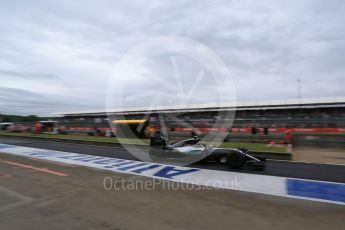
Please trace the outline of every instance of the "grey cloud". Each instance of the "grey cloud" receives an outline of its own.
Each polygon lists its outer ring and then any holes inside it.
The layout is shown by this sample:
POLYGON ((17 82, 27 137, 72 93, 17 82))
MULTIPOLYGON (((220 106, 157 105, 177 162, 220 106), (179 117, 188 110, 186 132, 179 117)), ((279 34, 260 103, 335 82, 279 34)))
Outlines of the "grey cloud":
POLYGON ((86 110, 95 109, 99 107, 98 101, 91 98, 85 101, 85 97, 76 95, 68 96, 60 94, 51 93, 45 94, 40 93, 29 90, 25 90, 16 88, 0 87, 0 113, 10 114, 15 113, 28 115, 33 114, 39 114, 49 116, 52 112, 71 111, 76 111, 76 103, 80 107, 86 110), (46 109, 49 108, 49 111, 46 109))
MULTIPOLYGON (((268 100, 296 98, 296 79, 301 77, 304 97, 345 96, 342 87, 345 76, 345 26, 344 22, 345 2, 338 0, 325 1, 321 0, 285 1, 264 0, 260 1, 213 1, 207 0, 195 2, 182 0, 169 2, 155 1, 76 1, 14 0, 0 2, 0 34, 0 83, 1 111, 25 113, 29 110, 40 114, 66 110, 103 109, 107 84, 110 77, 121 78, 121 72, 112 76, 112 68, 119 59, 135 45, 152 37, 166 35, 186 37, 202 42, 220 56, 229 69, 235 81, 239 100, 268 100), (20 91, 29 87, 28 91, 20 91)), ((170 64, 157 61, 145 67, 167 81, 174 81, 170 64)), ((160 83, 147 80, 126 89, 125 96, 130 96, 138 92, 160 87, 160 83)), ((183 81, 188 86, 201 67, 190 64, 181 64, 183 81)), ((200 103, 214 100, 211 94, 212 88, 200 87, 200 103)), ((150 103, 151 97, 135 102, 139 104, 150 103)), ((180 64, 185 59, 177 59, 180 64)))
POLYGON ((38 97, 38 95, 33 92, 26 90, 14 88, 4 87, 0 87, 0 95, 2 98, 6 98, 8 99, 18 97, 23 98, 23 97, 27 98, 38 97))
POLYGON ((12 70, 8 70, 0 69, 0 77, 1 75, 5 76, 9 76, 13 77, 22 78, 37 79, 37 78, 42 80, 43 79, 57 79, 60 77, 55 74, 47 73, 39 73, 21 72, 12 70))

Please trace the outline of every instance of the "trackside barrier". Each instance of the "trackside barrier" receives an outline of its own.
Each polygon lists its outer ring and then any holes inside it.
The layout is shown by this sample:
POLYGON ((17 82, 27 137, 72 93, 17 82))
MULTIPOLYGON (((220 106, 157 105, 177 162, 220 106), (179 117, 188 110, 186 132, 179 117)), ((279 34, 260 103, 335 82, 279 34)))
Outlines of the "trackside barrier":
POLYGON ((341 149, 345 149, 345 135, 343 134, 328 134, 320 133, 310 134, 296 133, 292 135, 292 142, 295 147, 309 147, 316 148, 314 147, 321 148, 330 148, 341 149))
POLYGON ((132 174, 171 181, 218 188, 236 190, 284 197, 288 197, 302 199, 345 205, 345 184, 320 181, 307 180, 272 176, 210 170, 161 164, 120 159, 66 152, 40 149, 3 144, 0 144, 0 152, 10 154, 38 159, 44 159, 49 161, 94 168, 106 170, 114 172, 132 174))

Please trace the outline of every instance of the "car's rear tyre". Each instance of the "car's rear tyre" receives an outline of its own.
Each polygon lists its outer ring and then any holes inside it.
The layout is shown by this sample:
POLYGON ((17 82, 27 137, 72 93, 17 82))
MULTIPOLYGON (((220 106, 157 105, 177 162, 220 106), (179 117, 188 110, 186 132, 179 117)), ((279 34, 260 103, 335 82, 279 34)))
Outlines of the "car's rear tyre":
POLYGON ((231 168, 238 169, 242 168, 244 165, 246 160, 246 156, 242 153, 237 151, 232 151, 227 157, 227 165, 231 167, 231 168))

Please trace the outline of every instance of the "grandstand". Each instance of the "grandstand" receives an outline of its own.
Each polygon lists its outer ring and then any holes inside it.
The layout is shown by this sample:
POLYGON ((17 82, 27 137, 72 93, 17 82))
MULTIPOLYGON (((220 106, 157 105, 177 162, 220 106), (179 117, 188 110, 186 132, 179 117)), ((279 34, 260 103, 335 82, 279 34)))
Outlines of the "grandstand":
MULTIPOLYGON (((132 108, 124 110, 94 111, 84 111, 63 113, 58 119, 60 123, 64 125, 69 129, 79 129, 96 127, 105 129, 109 127, 107 113, 130 120, 135 119, 142 119, 145 115, 149 126, 159 126, 158 114, 173 114, 180 119, 201 130, 208 130, 219 131, 223 127, 214 127, 215 119, 222 119, 222 112, 227 111, 237 111, 231 132, 253 132, 254 128, 256 132, 282 133, 288 129, 292 129, 296 132, 345 132, 345 98, 323 98, 321 99, 302 99, 279 101, 244 102, 219 106, 211 105, 204 106, 170 107, 150 108, 149 113, 147 108, 132 108)), ((167 119, 167 126, 177 131, 190 131, 189 128, 183 127, 176 121, 167 119)))

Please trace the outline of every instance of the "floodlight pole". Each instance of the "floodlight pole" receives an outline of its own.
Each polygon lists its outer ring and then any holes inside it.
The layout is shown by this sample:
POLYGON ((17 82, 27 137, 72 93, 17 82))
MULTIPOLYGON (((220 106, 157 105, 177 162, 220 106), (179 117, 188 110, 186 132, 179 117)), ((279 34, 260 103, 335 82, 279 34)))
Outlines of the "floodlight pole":
POLYGON ((297 79, 298 86, 297 91, 298 95, 298 99, 302 99, 302 90, 301 86, 302 82, 300 78, 297 79))

